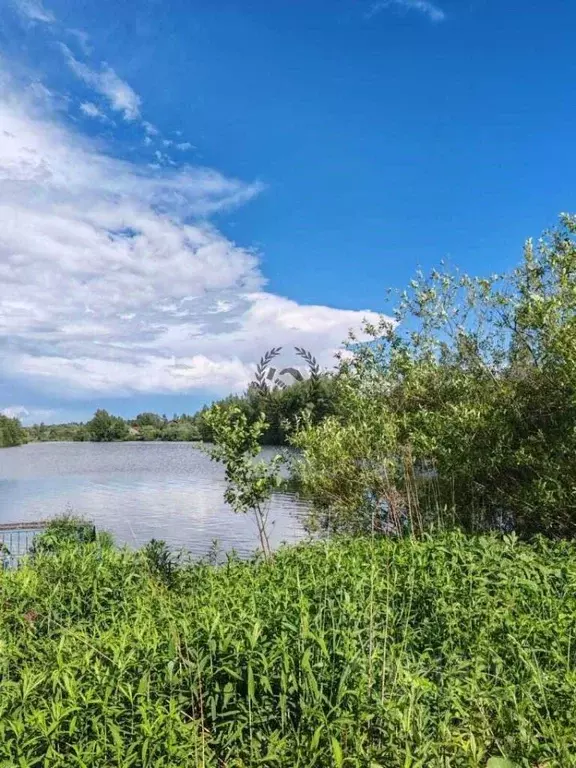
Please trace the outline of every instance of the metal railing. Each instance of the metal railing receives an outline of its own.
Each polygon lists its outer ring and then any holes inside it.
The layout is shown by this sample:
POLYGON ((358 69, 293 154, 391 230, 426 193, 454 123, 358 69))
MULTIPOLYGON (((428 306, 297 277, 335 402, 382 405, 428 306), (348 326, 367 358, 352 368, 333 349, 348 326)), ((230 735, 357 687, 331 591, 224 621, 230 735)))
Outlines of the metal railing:
POLYGON ((42 522, 24 522, 22 523, 4 523, 0 524, 0 569, 17 568, 20 562, 29 552, 35 536, 46 528, 46 523, 42 522))

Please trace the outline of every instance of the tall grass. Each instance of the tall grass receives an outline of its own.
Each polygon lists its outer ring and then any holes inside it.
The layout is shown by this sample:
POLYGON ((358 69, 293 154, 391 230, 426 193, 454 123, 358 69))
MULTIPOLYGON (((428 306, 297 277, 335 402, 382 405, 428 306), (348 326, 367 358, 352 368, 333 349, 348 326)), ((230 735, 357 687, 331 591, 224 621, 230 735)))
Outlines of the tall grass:
POLYGON ((530 545, 491 536, 472 538, 453 533, 420 540, 356 539, 286 548, 267 561, 171 566, 166 580, 162 557, 89 543, 80 546, 67 543, 56 554, 39 552, 21 570, 0 575, 0 766, 108 767, 273 766, 418 768, 485 767, 491 757, 505 756, 521 766, 576 767, 576 544, 538 541, 530 545))

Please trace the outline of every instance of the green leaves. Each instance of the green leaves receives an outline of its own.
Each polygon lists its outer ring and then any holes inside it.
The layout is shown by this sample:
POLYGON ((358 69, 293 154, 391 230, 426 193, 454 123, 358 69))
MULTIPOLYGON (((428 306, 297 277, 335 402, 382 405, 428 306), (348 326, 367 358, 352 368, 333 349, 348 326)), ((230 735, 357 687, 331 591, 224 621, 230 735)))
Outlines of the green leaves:
POLYGON ((395 325, 385 322, 365 328, 368 342, 351 337, 347 354, 341 359, 337 376, 338 410, 320 424, 303 423, 293 442, 302 451, 301 478, 313 501, 316 527, 347 531, 416 531, 453 523, 469 531, 512 527, 525 538, 536 533, 570 537, 576 533, 576 496, 573 479, 576 472, 576 217, 563 216, 559 227, 534 245, 527 242, 522 263, 508 274, 474 278, 455 270, 434 270, 427 276, 420 272, 400 298, 395 325))
POLYGON ((173 587, 166 589, 153 565, 163 567, 163 548, 153 547, 154 555, 102 547, 95 542, 39 554, 21 569, 1 574, 0 627, 0 765, 49 765, 54 768, 120 766, 180 768, 259 765, 405 768, 463 766, 478 768, 519 768, 494 752, 522 756, 522 767, 576 768, 576 670, 574 652, 574 616, 576 612, 576 543, 539 540, 529 545, 517 539, 452 533, 415 539, 357 537, 283 549, 266 562, 230 560, 224 567, 178 562, 173 587))
POLYGON ((281 455, 277 455, 270 461, 254 461, 260 452, 259 439, 267 425, 262 414, 257 420, 250 422, 245 412, 239 407, 225 407, 216 405, 205 414, 205 421, 212 431, 214 443, 210 457, 224 465, 226 481, 225 499, 236 513, 252 513, 256 522, 264 555, 269 556, 271 552, 266 528, 267 516, 266 504, 281 481, 280 469, 285 460, 281 455))
POLYGON ((342 768, 343 764, 343 754, 341 746, 338 740, 333 736, 330 738, 332 753, 335 768, 342 768))
POLYGON ((5 447, 12 447, 20 445, 26 441, 26 435, 21 425, 20 421, 16 418, 12 418, 0 413, 0 448, 5 447))

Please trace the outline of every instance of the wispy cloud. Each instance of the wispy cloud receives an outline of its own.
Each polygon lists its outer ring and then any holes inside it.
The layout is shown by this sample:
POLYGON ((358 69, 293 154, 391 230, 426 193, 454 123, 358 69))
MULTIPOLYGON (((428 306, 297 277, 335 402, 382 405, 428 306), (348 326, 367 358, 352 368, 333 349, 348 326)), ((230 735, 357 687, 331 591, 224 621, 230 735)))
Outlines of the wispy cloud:
POLYGON ((86 55, 90 55, 92 52, 92 48, 89 42, 91 37, 83 30, 74 28, 69 28, 65 31, 75 39, 82 51, 86 55))
POLYGON ((370 17, 386 9, 395 8, 406 11, 414 10, 424 15, 432 22, 440 22, 445 20, 446 14, 441 8, 429 0, 380 0, 372 5, 369 15, 370 17))
POLYGON ((112 109, 123 114, 124 120, 131 121, 140 117, 140 111, 141 99, 128 83, 121 79, 111 67, 104 62, 100 71, 92 69, 82 62, 78 61, 66 45, 59 44, 73 72, 96 92, 108 100, 112 109))
POLYGON ((84 102, 80 104, 80 109, 83 114, 88 117, 101 120, 108 120, 104 114, 96 105, 91 102, 84 102))
POLYGON ((55 16, 43 6, 40 0, 13 0, 13 3, 17 10, 26 18, 32 21, 47 23, 53 23, 55 20, 55 16))

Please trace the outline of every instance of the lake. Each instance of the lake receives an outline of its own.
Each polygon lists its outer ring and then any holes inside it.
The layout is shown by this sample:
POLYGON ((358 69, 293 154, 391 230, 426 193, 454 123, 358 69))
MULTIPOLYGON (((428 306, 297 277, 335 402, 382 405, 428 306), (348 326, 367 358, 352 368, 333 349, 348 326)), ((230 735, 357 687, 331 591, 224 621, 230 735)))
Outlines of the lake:
MULTIPOLYGON (((223 468, 210 460, 200 446, 191 443, 127 442, 123 443, 34 443, 19 447, 0 449, 0 523, 35 521, 70 512, 88 517, 100 528, 111 531, 117 543, 139 546, 154 538, 164 540, 173 547, 185 547, 196 556, 204 555, 216 539, 224 552, 233 549, 245 556, 258 548, 257 530, 251 516, 235 515, 222 499, 225 486, 223 468)), ((291 493, 276 493, 270 504, 271 543, 276 546, 283 542, 294 542, 304 537, 301 519, 305 506, 291 493)), ((279 450, 266 448, 262 456, 271 455, 279 450)))

